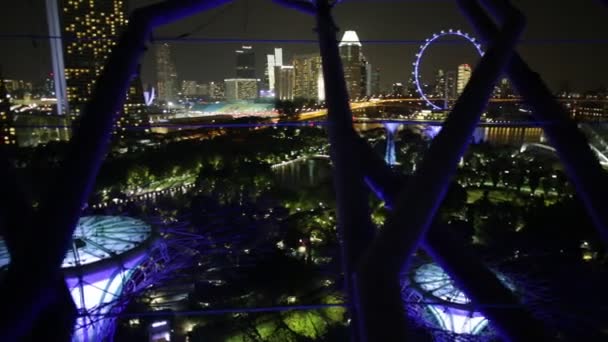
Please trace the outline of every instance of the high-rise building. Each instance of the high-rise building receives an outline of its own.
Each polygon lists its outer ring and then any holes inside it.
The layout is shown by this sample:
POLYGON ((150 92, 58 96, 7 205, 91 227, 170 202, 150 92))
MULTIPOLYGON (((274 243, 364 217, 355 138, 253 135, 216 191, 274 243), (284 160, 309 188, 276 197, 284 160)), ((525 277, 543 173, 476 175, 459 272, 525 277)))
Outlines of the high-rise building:
POLYGON ((403 97, 405 93, 405 88, 403 84, 404 83, 393 83, 392 86, 392 95, 396 97, 403 97))
POLYGON ((324 92, 322 72, 322 63, 321 56, 317 54, 309 54, 307 55, 297 55, 293 57, 294 77, 294 97, 307 99, 322 100, 324 99, 324 92))
POLYGON ((216 100, 224 100, 225 98, 225 83, 223 82, 210 82, 208 86, 209 95, 211 99, 216 100))
POLYGON ((55 82, 53 73, 49 73, 49 77, 45 78, 43 88, 43 92, 44 96, 54 97, 56 95, 55 90, 55 82))
POLYGON ((251 46, 242 46, 241 49, 236 50, 236 78, 247 79, 252 79, 256 78, 255 67, 255 54, 251 46))
POLYGON ((72 113, 79 114, 84 104, 88 102, 93 92, 96 80, 102 72, 107 59, 113 47, 117 44, 117 40, 123 29, 127 24, 127 7, 126 2, 121 0, 90 1, 61 0, 61 22, 65 61, 65 77, 67 84, 67 98, 72 113))
POLYGON ((445 80, 446 84, 445 86, 448 100, 452 100, 456 99, 457 95, 457 76, 455 72, 456 71, 451 70, 446 72, 445 80))
POLYGON ((294 96, 294 66, 285 66, 276 66, 275 69, 276 80, 275 87, 276 98, 280 100, 293 100, 294 96))
POLYGON ((0 76, 0 146, 5 145, 16 145, 16 137, 15 128, 13 124, 13 119, 12 114, 10 108, 10 100, 7 95, 8 95, 4 80, 0 76))
POLYGON ((368 75, 369 79, 368 83, 370 88, 369 95, 367 96, 376 96, 380 95, 381 91, 380 80, 380 70, 381 69, 377 68, 374 69, 370 67, 370 74, 368 75))
POLYGON ((514 91, 508 78, 502 78, 497 86, 496 96, 500 98, 506 98, 513 97, 514 95, 514 91))
POLYGON ((446 79, 444 70, 440 69, 438 69, 435 75, 435 88, 433 92, 433 96, 440 98, 445 98, 445 94, 447 93, 446 84, 446 79))
POLYGON ((281 48, 275 48, 273 54, 267 55, 266 67, 265 74, 265 89, 271 91, 275 90, 275 67, 279 67, 283 65, 283 57, 281 48))
POLYGON ((458 66, 457 81, 457 94, 460 95, 466 86, 471 76, 472 70, 470 65, 468 64, 462 64, 458 66))
POLYGON ((227 79, 224 81, 225 85, 225 96, 226 100, 230 101, 249 100, 255 100, 258 96, 258 84, 259 80, 254 78, 237 78, 235 79, 227 79))
POLYGON ((178 84, 178 80, 176 68, 171 55, 171 49, 170 44, 164 43, 156 46, 156 60, 157 84, 158 98, 163 101, 171 102, 177 100, 178 84))
POLYGON ((340 54, 343 66, 345 79, 347 85, 347 89, 351 98, 365 96, 367 91, 366 86, 366 75, 366 62, 361 50, 362 45, 356 32, 354 31, 345 31, 342 39, 339 45, 340 54))
POLYGON ((198 84, 196 81, 190 80, 183 80, 182 82, 181 91, 182 95, 187 96, 198 96, 199 94, 198 84))

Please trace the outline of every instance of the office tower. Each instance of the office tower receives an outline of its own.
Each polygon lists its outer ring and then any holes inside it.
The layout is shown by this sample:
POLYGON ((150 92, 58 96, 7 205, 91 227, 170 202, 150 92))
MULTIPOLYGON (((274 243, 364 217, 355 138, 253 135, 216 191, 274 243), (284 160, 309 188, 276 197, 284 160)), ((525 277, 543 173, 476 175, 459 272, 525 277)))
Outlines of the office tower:
POLYGON ((322 88, 322 61, 320 55, 316 54, 308 54, 306 55, 297 55, 293 57, 294 76, 295 80, 294 85, 294 97, 307 99, 322 100, 324 97, 324 88, 322 88))
POLYGON ((265 88, 268 90, 275 90, 275 67, 279 67, 283 65, 283 57, 281 48, 275 48, 273 54, 267 55, 266 67, 265 74, 265 88))
POLYGON ((56 96, 55 89, 55 85, 54 74, 50 73, 48 77, 44 79, 43 92, 44 96, 49 97, 54 97, 56 96))
POLYGON ((223 82, 210 82, 209 85, 209 94, 210 98, 217 101, 218 100, 224 100, 225 98, 225 83, 223 82))
POLYGON ((448 100, 452 100, 456 99, 457 95, 457 76, 454 70, 446 72, 445 79, 446 84, 445 85, 446 89, 445 93, 448 100))
POLYGON ((445 98, 446 90, 446 77, 445 73, 442 69, 438 69, 435 75, 434 89, 433 94, 436 97, 441 98, 445 98))
POLYGON ((514 95, 514 91, 508 78, 502 78, 499 83, 496 87, 497 89, 496 93, 497 97, 502 98, 506 98, 513 97, 514 95))
POLYGON ((374 69, 370 63, 365 63, 365 80, 364 78, 365 84, 365 96, 377 96, 380 92, 380 72, 379 68, 374 69))
POLYGON ((365 96, 366 92, 366 62, 361 50, 362 46, 356 32, 354 31, 346 31, 339 45, 340 54, 343 66, 347 89, 351 98, 355 98, 365 96))
POLYGON ((227 79, 224 81, 225 85, 225 97, 227 101, 252 100, 256 99, 258 96, 258 84, 259 80, 254 78, 238 78, 234 79, 227 79))
POLYGON ((255 54, 251 46, 242 46, 240 50, 236 50, 236 78, 245 79, 252 79, 256 78, 255 71, 255 54))
POLYGON ((16 145, 16 136, 15 129, 13 123, 13 118, 12 114, 10 110, 10 101, 7 95, 7 90, 4 81, 0 75, 0 146, 7 145, 16 145))
POLYGON ((294 96, 294 77, 295 75, 293 66, 276 66, 275 69, 276 81, 275 86, 276 98, 280 100, 293 100, 294 96))
POLYGON ((466 86, 471 76, 471 66, 468 64, 462 64, 458 66, 457 83, 457 94, 460 95, 466 86))
MULTIPOLYGON (((85 1, 63 0, 61 4, 61 18, 65 58, 65 77, 67 84, 67 99, 72 113, 79 114, 84 104, 90 100, 96 81, 102 72, 107 59, 113 47, 117 44, 117 40, 122 31, 127 24, 127 6, 125 1, 119 0, 97 1, 85 1)), ((56 86, 62 82, 55 80, 56 86)))
POLYGON ((158 98, 163 101, 170 102, 177 100, 177 95, 178 85, 176 68, 172 58, 170 45, 166 43, 156 45, 156 60, 157 84, 158 98))
POLYGON ((199 95, 198 91, 199 91, 197 82, 192 80, 183 80, 182 83, 181 88, 181 92, 183 96, 195 96, 199 95))
POLYGON ((405 88, 403 84, 401 83, 393 83, 392 86, 392 95, 396 97, 403 97, 405 92, 405 88))

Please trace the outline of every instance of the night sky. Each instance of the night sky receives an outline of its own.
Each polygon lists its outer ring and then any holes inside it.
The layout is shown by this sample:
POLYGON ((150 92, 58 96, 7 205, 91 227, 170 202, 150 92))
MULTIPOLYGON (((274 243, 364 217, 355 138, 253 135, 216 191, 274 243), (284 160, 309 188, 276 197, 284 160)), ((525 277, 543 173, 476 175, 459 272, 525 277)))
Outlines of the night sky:
MULTIPOLYGON (((513 0, 528 17, 528 25, 523 38, 526 42, 520 45, 519 50, 532 67, 555 89, 568 80, 574 89, 585 90, 608 84, 608 24, 608 6, 597 0, 558 1, 544 0, 513 0)), ((268 0, 237 0, 227 8, 221 8, 192 17, 159 30, 155 37, 172 38, 191 33, 183 42, 175 42, 173 50, 180 80, 215 81, 234 76, 234 51, 240 43, 200 43, 197 38, 312 40, 316 38, 313 29, 313 18, 280 7, 268 0)), ((372 65, 381 68, 382 87, 407 80, 412 70, 412 63, 419 44, 405 43, 365 43, 366 40, 423 40, 439 30, 452 28, 474 33, 453 1, 429 0, 374 1, 346 0, 335 11, 336 21, 342 30, 355 29, 363 43, 363 52, 372 65)), ((5 37, 0 40, 2 45, 0 60, 6 78, 17 78, 35 81, 51 71, 48 42, 42 39, 9 39, 5 37)), ((0 35, 16 34, 47 35, 47 27, 43 0, 4 1, 0 13, 0 35)), ((424 80, 431 81, 433 72, 438 68, 451 69, 462 63, 474 64, 477 60, 472 47, 466 44, 442 44, 428 50, 423 67, 424 80)), ((253 46, 257 55, 258 77, 262 77, 264 56, 275 47, 283 47, 286 61, 294 54, 318 51, 314 43, 282 43, 245 43, 253 46)), ((143 78, 145 82, 154 82, 152 53, 148 53, 143 64, 143 78)), ((155 2, 155 0, 130 0, 130 7, 134 8, 155 2)))

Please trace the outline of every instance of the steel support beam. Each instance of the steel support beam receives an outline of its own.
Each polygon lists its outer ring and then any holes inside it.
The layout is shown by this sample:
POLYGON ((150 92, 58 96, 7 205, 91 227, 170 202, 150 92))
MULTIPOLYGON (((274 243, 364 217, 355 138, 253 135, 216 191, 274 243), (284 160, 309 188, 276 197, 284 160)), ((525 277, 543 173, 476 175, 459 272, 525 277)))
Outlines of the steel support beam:
MULTIPOLYGON (((538 74, 533 71, 519 55, 515 53, 506 69, 506 74, 524 99, 533 109, 532 114, 536 120, 543 122, 543 129, 551 144, 556 150, 558 155, 564 166, 566 173, 584 204, 588 213, 602 237, 605 244, 608 244, 608 215, 606 195, 608 191, 608 176, 601 166, 596 156, 590 148, 586 137, 578 129, 575 122, 568 115, 564 107, 559 104, 538 74)), ((470 21, 484 40, 490 40, 497 36, 498 29, 492 20, 475 0, 457 0, 461 8, 467 14, 470 21)), ((504 21, 507 5, 504 0, 481 0, 499 21, 504 21)))
POLYGON ((59 297, 66 300, 61 294, 65 289, 58 285, 61 281, 51 281, 60 275, 60 268, 82 209, 88 199, 99 169, 108 149, 113 125, 123 105, 129 84, 138 67, 140 59, 146 49, 145 44, 152 31, 157 27, 229 2, 228 0, 182 0, 163 2, 137 10, 131 15, 129 24, 109 58, 103 73, 98 81, 91 101, 86 105, 78 128, 70 144, 70 148, 65 163, 48 192, 48 196, 41 201, 39 210, 32 219, 31 231, 37 238, 27 240, 28 254, 16 262, 12 262, 3 283, 4 291, 0 294, 3 305, 0 314, 0 341, 18 341, 35 328, 35 322, 40 322, 40 315, 51 305, 61 305, 59 297), (23 281, 23 274, 28 274, 28 281, 23 281))
MULTIPOLYGON (((337 30, 331 14, 331 6, 327 0, 318 0, 316 4, 316 19, 320 50, 321 54, 328 112, 328 132, 330 144, 330 154, 333 165, 334 182, 336 193, 338 234, 342 251, 343 269, 353 328, 353 333, 362 327, 360 318, 364 313, 358 310, 358 292, 353 283, 353 275, 354 269, 359 262, 360 257, 374 236, 375 230, 370 218, 369 195, 364 181, 360 157, 352 147, 352 143, 357 136, 353 128, 352 115, 336 36, 337 30)), ((359 340, 355 336, 352 340, 359 340)))
MULTIPOLYGON (((357 278, 361 301, 361 312, 370 313, 362 318, 367 331, 362 331, 361 341, 403 341, 407 339, 407 330, 398 328, 405 325, 405 315, 400 298, 399 276, 402 270, 408 268, 411 256, 419 245, 432 222, 462 155, 470 141, 470 137, 491 94, 494 84, 509 61, 513 50, 524 26, 524 16, 512 7, 503 29, 495 39, 475 70, 470 81, 446 121, 442 130, 433 142, 417 172, 398 196, 393 213, 389 217, 384 228, 373 242, 361 264, 357 278)), ((501 330, 502 326, 499 323, 498 328, 500 334, 510 340, 523 340, 530 337, 530 332, 501 330)))

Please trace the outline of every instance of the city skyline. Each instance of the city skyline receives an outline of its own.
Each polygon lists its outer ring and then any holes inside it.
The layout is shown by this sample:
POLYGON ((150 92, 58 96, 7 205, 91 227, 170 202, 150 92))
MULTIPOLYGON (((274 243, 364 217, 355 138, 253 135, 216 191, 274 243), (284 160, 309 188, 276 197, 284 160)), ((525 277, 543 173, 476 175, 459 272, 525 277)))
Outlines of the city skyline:
MULTIPOLYGON (((217 81, 233 76, 234 61, 226 56, 243 45, 252 45, 256 53, 256 78, 263 78, 265 56, 276 47, 283 47, 286 63, 293 55, 318 52, 313 30, 314 24, 310 18, 280 8, 268 1, 255 0, 246 8, 241 1, 220 9, 203 14, 159 30, 154 36, 161 38, 182 37, 183 41, 173 41, 177 68, 180 80, 217 81), (200 38, 225 39, 238 39, 233 42, 201 43, 200 38), (301 45, 288 40, 306 40, 301 45)), ((568 81, 571 87, 578 90, 593 89, 605 84, 604 77, 596 71, 608 57, 608 46, 597 42, 608 35, 608 29, 599 25, 603 9, 599 2, 548 7, 549 1, 542 1, 534 5, 518 4, 530 18, 530 24, 523 38, 529 43, 522 44, 521 53, 555 90, 568 81), (579 12, 585 14, 585 21, 576 19, 579 12), (533 18, 548 16, 541 24, 533 18), (547 39, 551 39, 553 43, 548 45, 547 39)), ((350 29, 357 31, 365 48, 367 59, 382 71, 382 88, 387 89, 393 83, 406 81, 411 71, 411 63, 420 42, 439 30, 451 28, 462 29, 475 35, 454 3, 442 2, 408 4, 379 2, 377 6, 367 8, 365 3, 346 2, 337 8, 336 15, 341 23, 341 33, 350 29), (383 18, 381 25, 371 25, 366 15, 383 18), (380 43, 379 40, 401 40, 397 43, 380 43)), ((0 15, 0 31, 6 35, 31 34, 40 39, 2 39, 8 50, 20 51, 17 58, 12 54, 0 55, 0 64, 4 65, 6 78, 39 81, 51 71, 49 43, 43 37, 48 34, 43 4, 33 3, 27 6, 16 4, 0 15), (26 18, 18 23, 12 17, 26 18), (20 23, 31 21, 27 26, 20 23)), ((449 53, 431 51, 425 59, 424 78, 430 81, 435 70, 446 69, 446 65, 475 64, 474 55, 466 45, 443 44, 449 53)), ((142 77, 145 83, 155 84, 153 53, 147 53, 142 64, 142 77)), ((140 7, 153 1, 129 1, 130 8, 140 7)))

